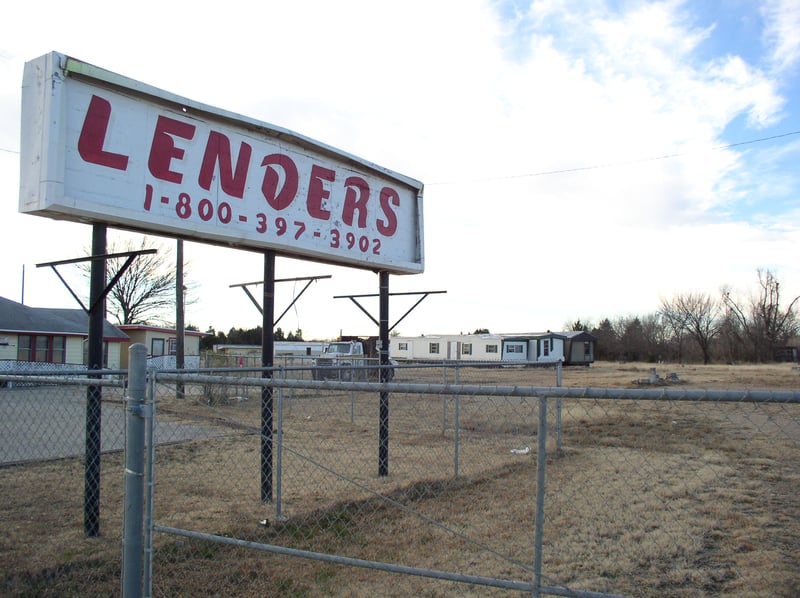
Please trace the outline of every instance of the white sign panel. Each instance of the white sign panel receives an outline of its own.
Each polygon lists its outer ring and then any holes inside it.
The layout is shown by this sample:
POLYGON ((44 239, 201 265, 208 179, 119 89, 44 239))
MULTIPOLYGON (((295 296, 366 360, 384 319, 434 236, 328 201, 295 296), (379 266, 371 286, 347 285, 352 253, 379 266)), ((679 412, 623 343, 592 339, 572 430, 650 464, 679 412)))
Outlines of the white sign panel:
POLYGON ((260 251, 272 249, 281 254, 395 273, 418 273, 424 270, 421 183, 287 130, 194 102, 53 52, 26 64, 23 78, 20 211, 55 218, 95 223, 260 251))

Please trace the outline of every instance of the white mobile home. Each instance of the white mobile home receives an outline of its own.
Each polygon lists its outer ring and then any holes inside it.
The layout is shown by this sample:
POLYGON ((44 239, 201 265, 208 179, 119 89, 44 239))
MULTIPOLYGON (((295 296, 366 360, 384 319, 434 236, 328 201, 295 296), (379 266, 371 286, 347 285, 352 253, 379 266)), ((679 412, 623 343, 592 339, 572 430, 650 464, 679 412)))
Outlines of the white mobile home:
POLYGON ((501 335, 483 334, 476 335, 436 335, 416 337, 404 337, 398 336, 390 339, 390 358, 400 361, 500 361, 501 357, 503 340, 501 335))
POLYGON ((526 335, 504 337, 503 352, 503 361, 520 361, 541 363, 558 362, 565 362, 565 346, 566 336, 562 333, 549 332, 526 335))
POLYGON ((390 342, 390 357, 399 361, 460 361, 542 363, 588 364, 593 362, 596 338, 585 332, 554 332, 548 331, 543 333, 508 334, 437 335, 414 337, 393 337, 390 342))

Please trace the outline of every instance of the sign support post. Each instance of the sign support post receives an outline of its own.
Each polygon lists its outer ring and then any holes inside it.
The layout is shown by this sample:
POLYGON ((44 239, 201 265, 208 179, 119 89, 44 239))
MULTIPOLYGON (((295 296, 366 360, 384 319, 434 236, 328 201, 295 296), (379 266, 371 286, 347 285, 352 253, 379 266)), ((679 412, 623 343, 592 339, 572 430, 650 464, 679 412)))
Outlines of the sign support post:
MULTIPOLYGON (((262 321, 262 378, 269 378, 273 376, 272 368, 274 364, 274 325, 275 251, 267 250, 264 254, 264 273, 262 321)), ((263 386, 261 394, 261 502, 272 502, 273 496, 273 419, 274 411, 273 388, 269 386, 263 386)))
MULTIPOLYGON (((380 372, 379 379, 382 384, 389 381, 390 350, 389 335, 394 328, 429 295, 445 293, 447 291, 433 291, 394 293, 389 293, 389 271, 379 271, 379 310, 378 321, 357 299, 368 297, 375 297, 375 294, 334 296, 334 299, 349 298, 374 323, 379 327, 379 356, 380 372), (389 326, 389 298, 394 295, 423 295, 398 321, 389 326)), ((378 455, 378 475, 383 477, 388 475, 389 445, 389 395, 388 391, 380 390, 379 414, 378 455)))
MULTIPOLYGON (((84 520, 84 528, 86 536, 93 537, 99 536, 100 494, 101 413, 102 389, 101 385, 88 385, 86 393, 85 467, 84 520)), ((99 370, 103 369, 103 334, 105 303, 104 299, 106 266, 106 259, 92 260, 90 278, 90 301, 88 329, 88 370, 99 370)), ((100 224, 93 224, 92 251, 93 256, 103 256, 106 252, 107 226, 100 224)), ((89 374, 89 378, 100 378, 101 374, 89 374)))
MULTIPOLYGON (((382 270, 379 274, 379 328, 380 382, 384 384, 387 380, 389 361, 389 273, 382 270)), ((388 476, 389 444, 389 392, 382 389, 380 393, 379 424, 379 476, 388 476)))
MULTIPOLYGON (((185 369, 185 299, 184 276, 184 247, 183 240, 178 239, 176 245, 176 280, 176 369, 181 370, 185 369)), ((185 386, 183 381, 176 382, 176 398, 181 399, 185 398, 185 386)))

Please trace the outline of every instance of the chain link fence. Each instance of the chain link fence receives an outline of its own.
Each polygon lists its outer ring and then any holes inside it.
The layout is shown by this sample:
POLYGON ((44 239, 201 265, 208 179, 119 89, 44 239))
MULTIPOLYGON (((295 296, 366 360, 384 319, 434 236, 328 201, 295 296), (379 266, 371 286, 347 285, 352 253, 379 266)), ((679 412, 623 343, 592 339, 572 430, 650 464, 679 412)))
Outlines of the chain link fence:
MULTIPOLYGON (((568 596, 797 596, 800 585, 800 450, 800 410, 796 371, 787 368, 776 392, 699 389, 685 381, 662 381, 650 373, 625 383, 591 377, 592 368, 559 370, 515 367, 397 367, 391 384, 314 379, 311 370, 296 362, 277 368, 264 380, 261 371, 238 368, 179 373, 150 371, 148 397, 155 400, 152 435, 148 440, 152 483, 145 507, 147 532, 144 587, 154 595, 295 596, 497 596, 546 594, 568 596)), ((88 536, 82 525, 85 502, 85 409, 87 388, 96 380, 12 377, 0 392, 0 470, 4 499, 0 546, 3 595, 112 595, 120 592, 122 570, 124 399, 121 380, 102 380, 102 455, 99 482, 99 535, 88 536)))
POLYGON ((123 380, 116 374, 101 380, 88 378, 88 372, 61 368, 50 371, 9 371, 0 377, 0 483, 3 497, 0 518, 0 560, 2 571, 0 594, 14 596, 91 595, 99 588, 110 589, 109 580, 118 579, 121 530, 121 488, 119 484, 124 436, 123 380))

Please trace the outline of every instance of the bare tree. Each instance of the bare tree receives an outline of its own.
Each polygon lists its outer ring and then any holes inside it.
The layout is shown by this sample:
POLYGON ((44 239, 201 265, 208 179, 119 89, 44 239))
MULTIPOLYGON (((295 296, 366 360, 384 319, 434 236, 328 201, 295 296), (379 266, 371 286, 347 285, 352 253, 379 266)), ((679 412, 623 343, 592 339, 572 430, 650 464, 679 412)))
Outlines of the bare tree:
POLYGON ((696 342, 702 353, 704 365, 711 363, 711 346, 714 339, 720 332, 720 302, 705 294, 689 294, 682 296, 678 296, 679 309, 686 315, 686 328, 688 333, 696 342))
POLYGON ((686 293, 677 295, 670 301, 662 300, 661 312, 676 335, 684 332, 696 342, 702 354, 703 364, 711 363, 711 349, 714 338, 719 334, 721 325, 720 314, 721 305, 719 301, 703 293, 686 293))
MULTIPOLYGON (((131 266, 122 275, 109 294, 108 311, 119 324, 145 324, 157 321, 163 322, 162 313, 174 313, 176 290, 176 280, 174 268, 174 261, 170 249, 159 245, 157 253, 138 256, 131 266)), ((112 259, 107 262, 109 278, 113 278, 124 262, 120 259, 112 259)), ((133 251, 137 249, 130 240, 123 251, 133 251)), ((143 237, 140 249, 144 249, 149 245, 147 237, 143 237)))
POLYGON ((751 297, 748 305, 736 300, 728 288, 723 289, 723 300, 731 313, 738 323, 746 336, 751 342, 755 360, 764 361, 773 358, 775 349, 785 344, 798 330, 798 321, 794 309, 800 297, 794 297, 786 307, 781 307, 780 283, 776 276, 769 270, 758 269, 759 291, 757 296, 751 297))
POLYGON ((662 298, 659 312, 667 328, 671 331, 672 339, 677 345, 677 357, 678 363, 683 363, 683 345, 688 323, 685 313, 679 308, 677 300, 674 299, 670 300, 662 298))
MULTIPOLYGON (((174 315, 176 291, 175 261, 170 248, 160 244, 155 244, 145 235, 139 247, 133 240, 127 240, 122 249, 112 244, 108 253, 119 253, 156 248, 158 253, 138 255, 109 291, 107 298, 107 312, 119 324, 164 324, 170 320, 168 314, 174 315)), ((107 280, 112 280, 125 263, 126 258, 113 258, 106 261, 107 280)), ((89 266, 84 267, 84 273, 88 274, 89 266)))
POLYGON ((723 296, 724 313, 721 317, 721 321, 719 337, 719 350, 724 359, 729 363, 733 364, 741 360, 749 358, 746 340, 743 333, 741 325, 723 296))
POLYGON ((667 344, 667 327, 659 313, 655 312, 644 315, 641 319, 643 333, 647 348, 648 357, 648 361, 655 362, 664 360, 667 344))

